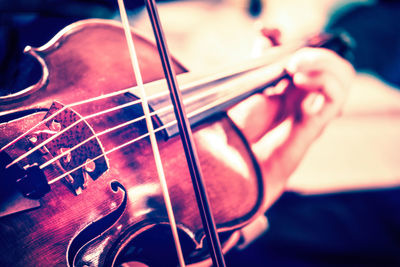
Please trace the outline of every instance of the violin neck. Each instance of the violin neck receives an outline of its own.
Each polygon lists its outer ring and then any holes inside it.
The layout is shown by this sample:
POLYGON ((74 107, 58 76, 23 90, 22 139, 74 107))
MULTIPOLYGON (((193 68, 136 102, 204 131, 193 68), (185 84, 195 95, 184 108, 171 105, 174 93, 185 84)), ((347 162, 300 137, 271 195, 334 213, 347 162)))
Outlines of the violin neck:
MULTIPOLYGON (((232 69, 216 72, 210 75, 203 75, 200 77, 190 73, 182 74, 177 77, 178 82, 181 90, 185 107, 190 123, 192 126, 209 117, 224 111, 231 106, 251 95, 274 85, 287 75, 284 68, 288 55, 297 48, 293 46, 278 51, 273 51, 261 58, 244 63, 237 67, 232 69)), ((166 108, 172 104, 169 97, 166 92, 165 94, 154 99, 149 100, 149 104, 152 109, 157 111, 162 110, 163 112, 157 113, 158 120, 163 125, 168 125, 165 129, 169 138, 179 133, 177 126, 174 122, 175 118, 172 108, 166 108)), ((165 80, 160 80, 155 82, 147 84, 145 89, 154 92, 167 91, 167 86, 165 80)))

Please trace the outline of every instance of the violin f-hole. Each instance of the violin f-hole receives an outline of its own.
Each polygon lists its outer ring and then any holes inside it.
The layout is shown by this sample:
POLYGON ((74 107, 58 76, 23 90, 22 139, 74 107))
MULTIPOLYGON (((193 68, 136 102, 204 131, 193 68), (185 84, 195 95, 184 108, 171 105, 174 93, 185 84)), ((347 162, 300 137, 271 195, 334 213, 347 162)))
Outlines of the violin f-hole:
MULTIPOLYGON (((122 215, 126 209, 128 196, 125 188, 122 184, 117 181, 113 181, 109 184, 113 192, 116 193, 120 190, 123 192, 123 199, 121 203, 115 210, 111 212, 107 215, 93 222, 88 225, 82 230, 73 238, 70 243, 67 250, 67 260, 68 266, 75 266, 76 257, 79 253, 82 248, 87 244, 103 233, 119 220, 122 215)), ((81 259, 81 263, 84 264, 84 259, 81 259)), ((86 265, 90 266, 90 263, 86 265)))

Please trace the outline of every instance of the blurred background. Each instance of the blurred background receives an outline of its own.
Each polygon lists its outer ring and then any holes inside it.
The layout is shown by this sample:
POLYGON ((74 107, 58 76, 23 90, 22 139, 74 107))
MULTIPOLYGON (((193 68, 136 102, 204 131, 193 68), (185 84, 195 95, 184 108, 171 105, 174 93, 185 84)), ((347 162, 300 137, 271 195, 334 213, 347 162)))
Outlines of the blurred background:
MULTIPOLYGON (((362 266, 400 266, 400 260, 400 91, 400 1, 288 0, 195 0, 191 1, 157 1, 171 52, 192 71, 203 72, 240 62, 260 55, 271 45, 271 41, 261 34, 261 28, 279 29, 281 43, 285 44, 325 31, 345 31, 352 37, 354 45, 354 56, 353 63, 358 73, 352 87, 342 116, 334 121, 312 147, 302 163, 290 179, 286 193, 267 213, 269 228, 263 236, 243 251, 232 251, 227 258, 228 265, 235 266, 334 266, 339 265, 362 266)), ((22 52, 26 45, 37 47, 43 45, 64 27, 75 21, 87 18, 119 19, 116 1, 106 0, 18 0, 10 1, 0 0, 0 94, 4 95, 34 84, 40 74, 31 59, 24 56, 22 52)), ((132 25, 145 35, 152 39, 147 15, 144 11, 142 1, 126 1, 132 25)))

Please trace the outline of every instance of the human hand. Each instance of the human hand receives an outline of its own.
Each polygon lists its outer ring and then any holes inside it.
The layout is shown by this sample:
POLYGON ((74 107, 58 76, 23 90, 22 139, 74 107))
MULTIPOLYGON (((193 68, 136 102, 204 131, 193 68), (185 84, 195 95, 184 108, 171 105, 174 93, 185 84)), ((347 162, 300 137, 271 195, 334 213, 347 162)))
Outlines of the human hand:
POLYGON ((308 149, 330 121, 339 115, 346 98, 348 90, 355 73, 352 65, 332 51, 321 48, 304 48, 295 53, 287 65, 286 70, 292 78, 292 81, 283 81, 273 88, 266 89, 264 93, 255 95, 239 103, 228 111, 228 115, 241 131, 247 140, 260 166, 265 182, 266 201, 265 208, 269 207, 281 194, 289 177, 298 165, 308 149))

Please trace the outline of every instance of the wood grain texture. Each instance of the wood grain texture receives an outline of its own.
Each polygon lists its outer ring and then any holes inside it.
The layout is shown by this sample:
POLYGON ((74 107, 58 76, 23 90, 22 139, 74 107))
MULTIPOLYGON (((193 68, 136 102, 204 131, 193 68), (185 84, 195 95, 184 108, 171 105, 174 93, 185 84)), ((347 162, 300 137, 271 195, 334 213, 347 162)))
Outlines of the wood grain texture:
MULTIPOLYGON (((83 249, 77 262, 91 266, 101 265, 117 255, 122 237, 135 234, 138 225, 163 223, 168 221, 148 140, 144 139, 108 155, 110 169, 96 181, 90 181, 87 188, 77 197, 63 182, 53 183, 51 192, 41 199, 41 208, 0 218, 0 266, 66 266, 66 250, 73 238, 88 225, 113 211, 121 204, 123 191, 113 192, 109 184, 116 179, 127 189, 128 204, 123 214, 115 224, 83 249)), ((10 103, 1 105, 0 110, 8 113, 35 108, 49 108, 53 100, 66 104, 126 88, 135 85, 125 45, 122 29, 114 24, 91 21, 78 29, 72 29, 46 49, 35 51, 45 61, 49 70, 49 79, 46 85, 33 94, 10 103)), ((219 115, 194 128, 194 135, 212 209, 219 232, 237 229, 249 221, 258 214, 263 198, 263 181, 260 176, 255 161, 241 135, 224 116, 219 115)), ((176 220, 180 228, 193 237, 193 241, 200 245, 204 236, 180 139, 176 137, 166 140, 159 134, 159 144, 176 220)), ((162 77, 162 71, 154 46, 142 38, 136 36, 144 79, 148 82, 162 77)), ((0 145, 2 146, 40 121, 45 113, 41 112, 0 124, 0 145)), ((134 106, 87 120, 94 130, 98 132, 139 116, 141 112, 134 106)), ((100 141, 106 151, 144 133, 143 124, 138 123, 101 136, 100 141)), ((134 96, 126 94, 74 108, 82 116, 135 100, 134 96)), ((7 151, 14 157, 25 151, 26 143, 21 142, 7 151)), ((40 161, 40 155, 35 154, 23 163, 40 161)), ((178 73, 187 71, 175 60, 175 67, 178 73)), ((47 173, 49 181, 61 173, 54 171, 47 173)))

